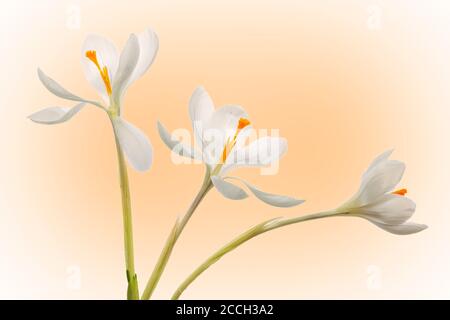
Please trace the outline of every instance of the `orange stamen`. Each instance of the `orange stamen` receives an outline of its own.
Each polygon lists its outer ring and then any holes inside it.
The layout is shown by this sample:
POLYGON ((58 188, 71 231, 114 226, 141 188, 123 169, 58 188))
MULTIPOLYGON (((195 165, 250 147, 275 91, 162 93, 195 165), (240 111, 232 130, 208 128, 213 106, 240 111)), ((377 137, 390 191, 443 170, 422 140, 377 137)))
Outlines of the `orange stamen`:
POLYGON ((244 118, 240 118, 239 121, 238 125, 237 130, 241 130, 247 126, 250 125, 250 121, 249 120, 244 118))
POLYGON ((228 155, 229 151, 231 151, 231 149, 229 145, 229 139, 228 139, 226 144, 225 145, 222 153, 222 157, 221 159, 222 163, 224 163, 228 155))
POLYGON ((240 118, 237 127, 235 134, 232 140, 228 139, 226 144, 225 145, 222 153, 222 157, 221 159, 222 163, 224 163, 233 147, 234 147, 236 143, 237 137, 240 131, 249 125, 250 125, 250 121, 249 120, 244 118, 240 118))
POLYGON ((108 71, 107 67, 105 66, 101 68, 97 58, 96 51, 92 50, 88 51, 86 51, 86 57, 93 62, 96 66, 101 76, 106 88, 108 95, 111 95, 112 91, 112 89, 108 71))
POLYGON ((403 188, 404 189, 395 190, 397 191, 392 192, 392 194, 400 195, 401 196, 405 196, 406 192, 407 194, 407 189, 403 188))

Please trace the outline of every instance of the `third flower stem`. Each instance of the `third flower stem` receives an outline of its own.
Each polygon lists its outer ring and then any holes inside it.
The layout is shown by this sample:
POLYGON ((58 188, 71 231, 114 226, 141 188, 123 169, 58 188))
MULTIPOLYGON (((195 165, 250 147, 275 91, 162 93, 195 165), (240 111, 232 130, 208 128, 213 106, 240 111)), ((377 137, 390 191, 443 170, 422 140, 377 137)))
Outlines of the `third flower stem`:
POLYGON ((269 231, 293 224, 322 218, 342 215, 345 213, 339 213, 335 211, 327 211, 289 219, 272 219, 259 224, 238 236, 204 261, 198 268, 193 271, 177 289, 174 293, 171 299, 173 300, 177 300, 190 284, 199 276, 212 265, 218 261, 222 257, 229 252, 255 237, 269 231))
POLYGON ((173 249, 180 235, 193 214, 200 203, 206 195, 208 191, 212 188, 212 181, 211 183, 209 168, 205 175, 205 177, 202 186, 186 213, 181 220, 177 220, 169 236, 156 264, 149 280, 142 295, 141 299, 146 300, 150 299, 158 283, 167 264, 173 249))

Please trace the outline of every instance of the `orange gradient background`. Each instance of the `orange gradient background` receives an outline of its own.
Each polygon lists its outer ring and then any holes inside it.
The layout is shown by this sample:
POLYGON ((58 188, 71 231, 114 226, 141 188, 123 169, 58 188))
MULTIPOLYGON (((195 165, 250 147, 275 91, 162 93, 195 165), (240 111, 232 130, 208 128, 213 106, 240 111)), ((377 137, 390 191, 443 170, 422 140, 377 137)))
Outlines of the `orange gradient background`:
POLYGON ((74 104, 55 97, 42 86, 35 73, 38 66, 71 91, 84 97, 98 98, 84 78, 80 64, 80 49, 86 35, 94 32, 112 39, 121 49, 129 34, 151 26, 160 36, 160 50, 153 66, 127 93, 124 105, 126 118, 146 132, 155 148, 154 166, 145 174, 130 170, 137 274, 143 288, 175 219, 186 210, 202 182, 202 165, 175 165, 157 133, 155 123, 160 119, 169 129, 190 128, 187 103, 196 85, 204 85, 218 106, 234 102, 245 107, 256 128, 277 129, 289 142, 289 151, 281 161, 278 175, 261 176, 258 169, 240 169, 239 174, 264 190, 305 198, 308 202, 294 209, 271 208, 252 197, 237 202, 226 200, 213 189, 202 204, 183 233, 154 298, 167 299, 183 279, 208 256, 232 238, 257 223, 273 217, 301 215, 333 208, 351 196, 358 186, 361 174, 375 156, 389 148, 395 148, 393 158, 405 161, 407 168, 402 184, 418 205, 413 220, 430 225, 425 232, 409 236, 393 236, 362 220, 333 218, 295 225, 260 236, 231 253, 203 274, 181 297, 188 299, 225 299, 450 298, 449 206, 450 116, 450 4, 446 1, 232 1, 9 1, 0 14, 2 49, 0 160, 0 298, 124 299, 126 284, 124 265, 122 223, 116 156, 111 128, 104 113, 89 106, 69 122, 55 126, 36 125, 25 117, 47 105, 70 106, 74 104), (80 272, 80 287, 71 286, 74 268, 80 272), (71 22, 79 9, 79 28, 71 22))

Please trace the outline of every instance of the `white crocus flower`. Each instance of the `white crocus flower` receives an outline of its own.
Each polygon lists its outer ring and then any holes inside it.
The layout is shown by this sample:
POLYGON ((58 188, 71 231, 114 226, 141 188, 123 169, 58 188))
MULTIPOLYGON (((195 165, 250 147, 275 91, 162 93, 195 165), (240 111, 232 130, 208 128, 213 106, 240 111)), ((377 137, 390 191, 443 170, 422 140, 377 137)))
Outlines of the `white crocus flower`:
POLYGON ((260 138, 247 145, 245 143, 251 131, 251 125, 248 114, 238 105, 229 105, 216 109, 210 97, 203 87, 198 87, 194 92, 189 103, 189 110, 195 138, 200 148, 194 148, 172 138, 170 134, 162 124, 158 122, 158 129, 163 142, 172 150, 179 155, 202 161, 206 164, 210 180, 220 193, 227 198, 240 201, 248 196, 242 188, 230 182, 232 180, 241 182, 259 199, 268 204, 279 207, 290 207, 300 204, 305 201, 290 197, 263 192, 241 178, 226 176, 230 171, 239 167, 260 167, 269 165, 277 161, 287 150, 287 139, 276 137, 266 137, 260 138))
POLYGON ((95 35, 90 35, 86 38, 82 50, 82 66, 87 80, 98 92, 102 98, 104 103, 85 99, 71 93, 45 74, 42 70, 38 69, 38 75, 40 80, 49 91, 61 98, 79 102, 76 106, 71 108, 59 107, 52 107, 44 109, 33 114, 29 117, 32 121, 43 124, 55 124, 64 122, 70 119, 76 114, 87 104, 91 104, 101 108, 107 112, 111 120, 117 140, 130 163, 136 170, 143 171, 150 169, 152 161, 152 148, 149 141, 142 131, 123 119, 122 115, 122 99, 128 87, 148 70, 156 55, 158 48, 158 37, 150 28, 138 35, 131 34, 120 55, 113 43, 103 37, 95 35))
POLYGON ((372 163, 363 175, 360 187, 357 193, 346 203, 336 210, 338 212, 346 212, 345 215, 350 215, 360 217, 368 220, 379 227, 393 234, 405 235, 420 232, 428 227, 423 224, 419 224, 408 221, 412 216, 415 211, 415 203, 410 199, 405 196, 407 189, 401 189, 394 191, 401 179, 405 169, 405 164, 399 161, 388 159, 393 150, 389 150, 377 157, 372 163))

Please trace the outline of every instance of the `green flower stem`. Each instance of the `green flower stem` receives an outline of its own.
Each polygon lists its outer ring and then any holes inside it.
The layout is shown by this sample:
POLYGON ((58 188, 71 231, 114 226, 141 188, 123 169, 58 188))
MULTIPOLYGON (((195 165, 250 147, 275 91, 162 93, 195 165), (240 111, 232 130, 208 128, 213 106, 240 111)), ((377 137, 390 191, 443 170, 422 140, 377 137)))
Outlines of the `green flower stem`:
POLYGON ((146 300, 150 299, 160 279, 167 264, 173 249, 180 235, 193 214, 200 203, 212 187, 212 183, 210 177, 210 172, 208 168, 202 185, 202 186, 183 218, 177 220, 169 236, 156 264, 149 280, 141 297, 142 300, 146 300))
POLYGON ((177 289, 171 297, 172 300, 177 300, 190 284, 206 270, 226 254, 246 242, 257 236, 269 231, 293 224, 306 221, 335 216, 339 216, 345 214, 334 211, 327 211, 289 219, 274 219, 266 221, 255 226, 237 237, 208 258, 196 269, 185 280, 177 289))
POLYGON ((125 262, 126 262, 126 275, 128 283, 127 294, 127 300, 139 300, 139 294, 137 276, 135 272, 133 239, 132 220, 131 203, 127 170, 123 152, 116 136, 116 146, 118 159, 120 180, 122 203, 124 233, 125 262))

